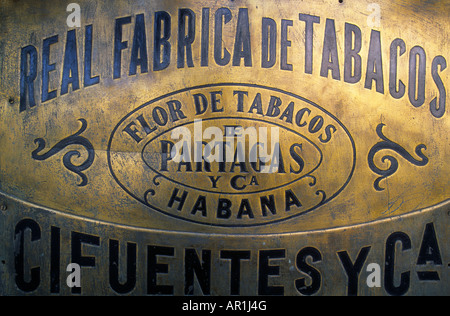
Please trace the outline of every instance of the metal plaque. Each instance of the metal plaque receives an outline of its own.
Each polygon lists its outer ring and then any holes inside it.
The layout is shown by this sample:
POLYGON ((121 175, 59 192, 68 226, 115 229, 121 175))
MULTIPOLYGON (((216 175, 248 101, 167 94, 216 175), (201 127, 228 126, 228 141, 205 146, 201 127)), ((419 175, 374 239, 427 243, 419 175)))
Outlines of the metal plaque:
POLYGON ((125 1, 62 1, 0 0, 0 26, 0 295, 250 295, 449 295, 450 151, 450 122, 448 117, 450 2, 413 0, 339 0, 125 1))

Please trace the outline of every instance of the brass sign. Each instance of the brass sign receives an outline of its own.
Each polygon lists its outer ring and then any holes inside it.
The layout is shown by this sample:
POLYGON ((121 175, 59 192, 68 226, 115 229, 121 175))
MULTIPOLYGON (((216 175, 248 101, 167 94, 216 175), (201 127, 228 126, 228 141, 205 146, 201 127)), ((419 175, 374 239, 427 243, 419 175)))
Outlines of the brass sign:
MULTIPOLYGON (((286 295, 449 295, 449 253, 450 189, 448 96, 449 22, 449 1, 269 1, 247 0, 223 1, 90 1, 2 1, 0 5, 2 32, 0 36, 0 93, 0 294, 5 295, 286 295)), ((266 306, 257 301, 238 308, 262 310, 266 306)), ((179 310, 199 310, 199 306, 190 301, 179 310)), ((239 309, 225 304, 219 308, 239 309)))

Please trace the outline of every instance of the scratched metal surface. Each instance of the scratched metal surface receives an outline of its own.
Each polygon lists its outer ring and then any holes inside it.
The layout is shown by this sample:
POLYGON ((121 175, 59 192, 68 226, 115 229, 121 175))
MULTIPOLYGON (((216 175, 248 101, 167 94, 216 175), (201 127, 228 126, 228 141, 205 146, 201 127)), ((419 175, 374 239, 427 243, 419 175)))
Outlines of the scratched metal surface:
POLYGON ((448 97, 449 1, 265 1, 104 1, 80 1, 80 26, 68 27, 67 1, 0 1, 0 9, 0 98, 0 234, 0 293, 4 295, 131 294, 222 295, 448 295, 450 187, 448 97), (167 153, 175 142, 170 133, 179 126, 194 136, 198 119, 202 120, 201 132, 216 127, 226 134, 227 128, 277 127, 280 139, 279 166, 277 172, 261 173, 262 162, 238 161, 233 147, 231 162, 176 163, 167 153), (81 289, 66 286, 68 263, 80 263, 82 279, 81 289), (381 287, 367 287, 368 267, 372 262, 380 265, 381 287))

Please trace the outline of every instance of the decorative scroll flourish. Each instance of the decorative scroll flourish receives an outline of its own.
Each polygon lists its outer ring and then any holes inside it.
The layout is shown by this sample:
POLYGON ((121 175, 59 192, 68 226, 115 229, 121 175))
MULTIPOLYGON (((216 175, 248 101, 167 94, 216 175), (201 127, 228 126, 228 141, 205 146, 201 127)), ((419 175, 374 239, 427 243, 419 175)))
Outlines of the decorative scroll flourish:
POLYGON ((311 178, 312 180, 309 184, 310 187, 312 187, 316 185, 317 181, 316 177, 315 177, 311 175, 306 175, 305 178, 308 177, 306 178, 311 178))
POLYGON ((88 181, 87 177, 83 172, 91 166, 95 157, 95 151, 91 143, 85 137, 79 136, 87 129, 87 123, 85 119, 79 119, 82 125, 79 131, 72 135, 64 139, 59 142, 45 153, 40 154, 46 145, 45 139, 39 138, 35 139, 34 142, 39 147, 32 152, 32 158, 41 161, 45 160, 55 155, 67 147, 73 145, 82 145, 88 152, 88 158, 80 165, 76 165, 72 163, 72 159, 75 155, 78 159, 81 155, 79 151, 75 150, 68 151, 63 157, 63 163, 66 168, 80 176, 82 181, 78 186, 83 186, 87 185, 88 181))
MULTIPOLYGON (((148 189, 144 194, 144 199, 147 204, 149 204, 148 195, 155 196, 156 193, 154 189, 148 189)), ((152 181, 155 186, 159 186, 160 184, 161 183, 156 180, 161 177, 160 175, 156 175, 153 179, 152 181)))
POLYGON ((372 147, 368 155, 368 163, 371 170, 375 173, 381 176, 375 180, 374 185, 375 190, 383 192, 384 188, 380 187, 380 181, 394 174, 398 169, 398 161, 395 157, 388 155, 383 156, 381 160, 384 164, 387 160, 391 163, 387 169, 381 169, 375 165, 374 158, 376 153, 382 150, 392 150, 400 155, 409 162, 417 166, 423 166, 427 165, 429 161, 422 151, 428 148, 423 144, 418 145, 415 149, 415 153, 421 160, 416 159, 402 147, 398 144, 385 137, 382 130, 385 125, 386 124, 380 123, 376 129, 378 135, 383 141, 376 144, 372 147))
POLYGON ((147 190, 144 194, 144 199, 147 204, 149 204, 149 199, 148 195, 151 194, 149 195, 154 196, 156 194, 155 190, 151 189, 147 190))
POLYGON ((319 205, 323 205, 326 199, 326 195, 325 191, 321 190, 317 190, 315 194, 319 196, 320 194, 322 197, 322 199, 320 203, 319 204, 319 205))

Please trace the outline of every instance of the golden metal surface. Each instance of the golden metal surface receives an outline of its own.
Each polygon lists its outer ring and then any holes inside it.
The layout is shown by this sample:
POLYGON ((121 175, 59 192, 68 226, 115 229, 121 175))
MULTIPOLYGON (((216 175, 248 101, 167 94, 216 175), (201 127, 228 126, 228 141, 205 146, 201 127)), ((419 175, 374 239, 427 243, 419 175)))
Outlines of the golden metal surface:
POLYGON ((450 170, 448 161, 450 125, 448 117, 449 1, 340 1, 336 0, 306 1, 99 1, 79 0, 80 26, 72 25, 67 1, 0 1, 0 59, 0 233, 0 293, 5 295, 48 294, 301 295, 448 295, 450 170), (262 128, 279 137, 279 154, 270 157, 279 164, 272 170, 261 159, 250 161, 251 138, 244 138, 245 159, 238 159, 238 132, 254 128, 260 138, 262 128), (204 136, 213 130, 222 134, 219 146, 231 160, 222 161, 193 160, 198 132, 202 151, 212 139, 204 136), (82 288, 66 287, 67 264, 78 263, 82 268, 82 288), (176 161, 171 151, 183 137, 188 137, 190 161, 176 161), (366 283, 370 263, 381 266, 381 287, 369 287, 366 283))

